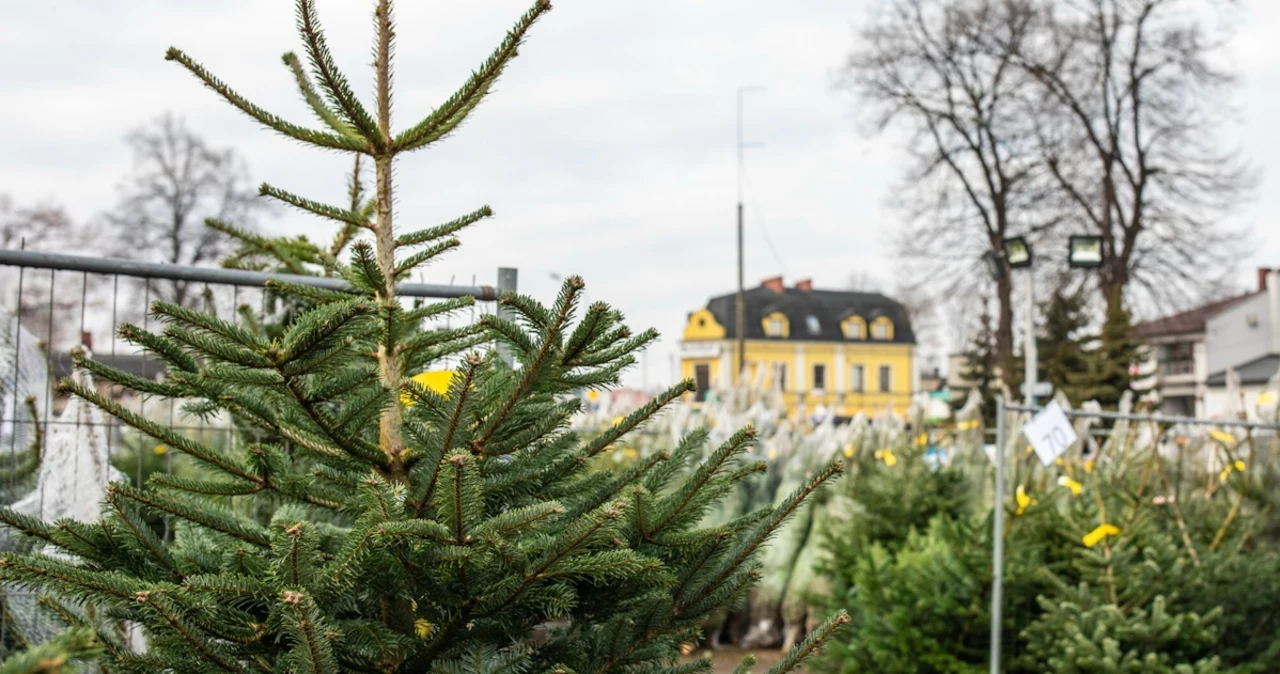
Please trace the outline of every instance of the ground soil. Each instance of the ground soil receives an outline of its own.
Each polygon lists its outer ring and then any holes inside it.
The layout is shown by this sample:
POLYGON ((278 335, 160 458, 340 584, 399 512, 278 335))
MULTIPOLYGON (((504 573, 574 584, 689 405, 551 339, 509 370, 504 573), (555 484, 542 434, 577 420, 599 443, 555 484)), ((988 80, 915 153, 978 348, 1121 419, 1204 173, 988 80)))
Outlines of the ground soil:
MULTIPOLYGON (((753 651, 736 648, 727 647, 715 650, 700 649, 685 657, 686 662, 702 657, 709 652, 712 656, 714 670, 715 674, 731 674, 746 654, 753 651)), ((754 651, 757 658, 757 665, 752 669, 756 672, 765 672, 780 660, 783 654, 778 649, 764 649, 754 651)), ((801 668, 798 672, 802 674, 805 670, 801 668)))

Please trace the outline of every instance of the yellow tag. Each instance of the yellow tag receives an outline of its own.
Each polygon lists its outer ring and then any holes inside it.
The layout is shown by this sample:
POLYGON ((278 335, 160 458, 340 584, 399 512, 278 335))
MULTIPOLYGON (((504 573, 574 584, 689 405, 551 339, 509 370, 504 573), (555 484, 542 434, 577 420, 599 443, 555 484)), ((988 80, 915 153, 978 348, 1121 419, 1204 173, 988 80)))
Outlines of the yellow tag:
POLYGON ((1015 514, 1020 515, 1024 514, 1029 507, 1036 504, 1036 500, 1032 498, 1027 494, 1023 485, 1019 485, 1016 489, 1015 497, 1018 507, 1015 514))
POLYGON ((420 639, 426 639, 430 634, 433 628, 432 623, 425 619, 419 618, 414 622, 415 632, 420 639))
POLYGON ((626 448, 624 451, 624 456, 628 458, 634 458, 638 456, 638 451, 633 448, 626 448))
POLYGON ((1055 464, 1059 466, 1065 466, 1065 462, 1063 458, 1060 457, 1055 460, 1055 464))
MULTIPOLYGON (((442 395, 447 395, 452 378, 455 373, 451 370, 434 371, 422 372, 412 377, 411 380, 442 395)), ((412 404, 412 397, 401 393, 401 403, 407 406, 412 404)))
POLYGON ((1083 488, 1081 483, 1065 475, 1059 478, 1058 483, 1059 485, 1067 488, 1071 491, 1073 495, 1080 495, 1083 488))
POLYGON ((1034 450, 1033 446, 1029 445, 1028 445, 1026 449, 1026 454, 1031 454, 1034 450))
POLYGON ((886 466, 892 467, 897 463, 897 459, 892 450, 887 448, 885 449, 877 450, 875 453, 875 458, 883 460, 886 466))
POLYGON ((587 394, 587 399, 593 402, 598 399, 598 391, 591 389, 587 394))
POLYGON ((1086 473, 1091 473, 1094 467, 1094 459, 1090 459, 1085 462, 1084 467, 1086 473))
POLYGON ((1232 435, 1215 429, 1210 431, 1209 430, 1209 435, 1215 440, 1226 445, 1234 445, 1237 439, 1232 435))
POLYGON ((156 455, 162 455, 166 454, 168 450, 165 445, 161 444, 162 445, 156 445, 153 450, 156 455))
POLYGON ((624 421, 624 417, 620 416, 615 416, 612 420, 611 424, 614 426, 618 426, 624 421))
POLYGON ((777 452, 775 448, 770 448, 766 455, 769 461, 775 460, 777 456, 777 452))
POLYGON ((915 442, 916 446, 923 446, 927 445, 928 438, 927 434, 923 433, 917 437, 915 442))
POLYGON ((854 453, 854 446, 851 444, 846 444, 843 450, 844 456, 847 458, 852 458, 854 453))
POLYGON ((1246 470, 1246 463, 1241 460, 1236 460, 1233 465, 1234 465, 1236 471, 1242 472, 1246 470))
POLYGON ((1269 405, 1276 402, 1276 393, 1271 391, 1265 391, 1260 393, 1257 400, 1257 405, 1269 405))
POLYGON ((1082 538, 1083 542, 1086 547, 1092 548, 1100 542, 1108 535, 1120 535, 1120 530, 1113 525, 1104 523, 1100 525, 1082 538))

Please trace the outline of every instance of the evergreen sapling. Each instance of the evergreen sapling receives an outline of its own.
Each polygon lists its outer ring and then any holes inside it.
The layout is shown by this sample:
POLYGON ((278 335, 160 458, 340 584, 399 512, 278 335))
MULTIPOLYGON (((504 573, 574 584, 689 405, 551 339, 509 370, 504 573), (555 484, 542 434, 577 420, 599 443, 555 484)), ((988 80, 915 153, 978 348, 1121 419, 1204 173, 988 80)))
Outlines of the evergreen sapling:
MULTIPOLYGON (((513 293, 500 298, 504 312, 459 329, 423 329, 424 320, 469 306, 470 298, 406 308, 397 295, 397 282, 458 244, 455 233, 490 214, 487 207, 440 226, 407 233, 394 228, 393 162, 400 155, 427 147, 453 132, 483 99, 549 3, 537 0, 491 55, 442 105, 402 132, 391 130, 392 2, 379 0, 374 13, 376 103, 370 110, 357 98, 329 52, 312 0, 298 0, 297 19, 308 67, 289 55, 284 60, 322 128, 297 126, 251 103, 177 48, 166 54, 228 102, 274 131, 305 144, 367 157, 375 169, 372 199, 334 207, 264 184, 262 194, 340 224, 333 246, 259 238, 259 252, 347 281, 345 291, 274 281, 271 289, 297 308, 274 333, 160 301, 150 311, 165 326, 159 333, 124 325, 121 335, 167 362, 165 381, 141 379, 78 355, 77 366, 145 395, 183 400, 192 413, 229 412, 252 444, 215 448, 145 418, 70 379, 61 386, 200 465, 198 477, 155 474, 144 487, 112 484, 100 523, 43 522, 3 509, 0 520, 30 537, 41 550, 0 557, 0 580, 47 591, 46 603, 73 628, 97 628, 109 672, 708 672, 708 660, 679 665, 680 645, 695 641, 706 617, 735 603, 758 581, 757 555, 762 546, 817 488, 841 472, 839 463, 823 466, 783 501, 711 528, 698 525, 706 511, 763 466, 743 459, 754 433, 745 428, 696 464, 706 435, 694 434, 673 451, 653 455, 622 474, 588 470, 592 460, 693 387, 682 381, 596 437, 581 439, 567 427, 580 406, 572 392, 611 386, 657 333, 631 333, 619 313, 601 302, 581 307, 583 281, 570 277, 550 307, 513 293), (447 357, 460 359, 448 391, 440 394, 408 378, 447 357), (142 625, 148 648, 132 650, 117 636, 123 624, 142 625), (175 538, 164 541, 145 525, 146 515, 174 520, 175 538), (497 342, 514 356, 514 368, 484 346, 497 342)), ((788 671, 814 652, 847 617, 837 613, 796 646, 773 671, 788 671)))

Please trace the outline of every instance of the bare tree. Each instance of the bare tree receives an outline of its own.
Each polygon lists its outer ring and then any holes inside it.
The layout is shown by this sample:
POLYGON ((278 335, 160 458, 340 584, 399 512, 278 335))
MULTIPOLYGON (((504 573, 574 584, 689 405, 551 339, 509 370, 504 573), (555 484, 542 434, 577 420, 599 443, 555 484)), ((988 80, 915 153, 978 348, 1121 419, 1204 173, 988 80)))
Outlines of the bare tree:
MULTIPOLYGON (((243 229, 251 229, 256 217, 268 209, 265 200, 259 199, 243 161, 229 148, 215 149, 188 129, 182 120, 167 113, 148 126, 134 130, 126 138, 133 151, 133 169, 122 184, 120 203, 106 216, 117 242, 116 252, 122 256, 183 265, 206 265, 216 263, 234 249, 234 242, 224 233, 205 225, 207 218, 232 223, 243 229)), ((179 304, 190 305, 198 300, 199 293, 186 282, 152 281, 151 292, 156 296, 179 304)))
POLYGON ((10 195, 0 193, 0 248, 11 249, 22 247, 35 250, 47 249, 68 244, 67 238, 73 231, 72 221, 61 206, 51 203, 44 203, 28 207, 17 207, 10 195))
MULTIPOLYGON (((898 246, 910 273, 937 292, 951 297, 985 295, 973 292, 991 281, 980 260, 987 250, 1001 255, 1006 237, 1037 232, 1051 221, 1053 216, 1035 207, 1038 170, 1034 126, 1027 121, 1035 81, 1013 63, 1019 50, 1035 25, 1036 9, 1029 0, 894 0, 860 32, 859 43, 843 67, 841 85, 853 90, 868 109, 877 132, 897 127, 909 134, 907 148, 913 161, 894 200, 907 218, 898 246)), ((994 283, 998 309, 996 337, 997 359, 1008 384, 1013 374, 1012 283, 1007 272, 994 283)))
POLYGON ((1071 209, 1078 232, 1094 233, 1102 238, 1104 261, 1098 280, 1109 308, 1131 297, 1158 305, 1176 305, 1214 295, 1240 255, 1241 236, 1222 227, 1221 216, 1246 195, 1253 185, 1252 173, 1219 143, 1213 131, 1229 116, 1224 103, 1234 78, 1216 65, 1218 43, 1207 33, 1203 19, 1213 0, 1074 0, 1048 3, 1035 39, 1022 41, 1017 64, 1040 84, 1046 105, 1035 117, 1039 150, 1063 205, 1071 209))

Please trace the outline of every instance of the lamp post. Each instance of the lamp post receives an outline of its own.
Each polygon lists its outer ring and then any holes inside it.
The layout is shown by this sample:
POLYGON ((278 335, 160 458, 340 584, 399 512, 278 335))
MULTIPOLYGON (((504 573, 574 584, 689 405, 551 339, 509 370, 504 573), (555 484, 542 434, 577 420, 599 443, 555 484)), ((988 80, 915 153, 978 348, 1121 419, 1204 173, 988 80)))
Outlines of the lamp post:
POLYGON ((743 142, 743 102, 745 93, 763 90, 760 86, 740 86, 737 90, 737 206, 736 210, 737 224, 737 291, 735 301, 735 332, 737 339, 736 367, 731 380, 735 384, 739 382, 745 365, 745 325, 744 254, 743 250, 744 228, 743 186, 744 180, 744 150, 747 146, 743 142))

